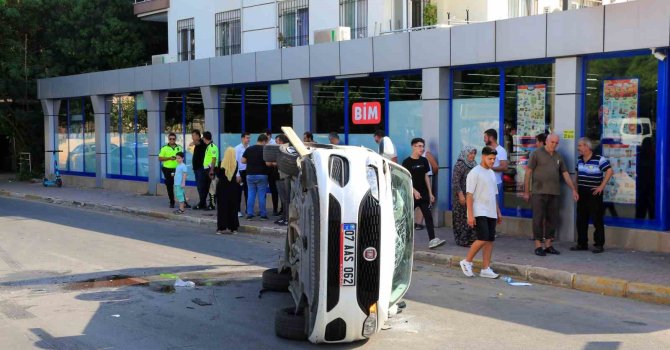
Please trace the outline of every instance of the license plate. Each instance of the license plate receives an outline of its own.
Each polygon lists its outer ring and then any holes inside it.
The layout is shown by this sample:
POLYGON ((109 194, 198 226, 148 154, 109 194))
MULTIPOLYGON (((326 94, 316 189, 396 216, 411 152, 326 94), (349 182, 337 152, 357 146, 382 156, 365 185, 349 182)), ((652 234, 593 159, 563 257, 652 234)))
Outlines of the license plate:
POLYGON ((355 286, 356 284, 356 224, 342 224, 341 233, 341 240, 342 244, 340 254, 340 260, 341 264, 340 277, 340 286, 355 286))

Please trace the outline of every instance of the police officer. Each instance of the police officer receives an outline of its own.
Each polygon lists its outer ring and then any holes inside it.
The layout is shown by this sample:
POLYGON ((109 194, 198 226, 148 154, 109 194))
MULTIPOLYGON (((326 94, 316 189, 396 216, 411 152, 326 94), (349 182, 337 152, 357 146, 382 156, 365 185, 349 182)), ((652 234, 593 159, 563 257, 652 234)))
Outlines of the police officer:
POLYGON ((176 134, 171 132, 168 136, 168 143, 161 148, 158 158, 162 163, 162 172, 165 179, 165 183, 170 203, 170 208, 174 208, 175 204, 174 193, 174 173, 177 166, 176 155, 179 152, 183 152, 182 147, 176 144, 176 134))
MULTIPOLYGON (((219 149, 212 141, 212 137, 211 132, 205 131, 202 138, 203 142, 207 145, 204 158, 203 165, 203 173, 207 175, 203 177, 207 184, 204 188, 210 188, 211 181, 214 177, 214 170, 217 164, 218 157, 219 153, 219 149)), ((213 196, 210 190, 210 202, 206 209, 210 210, 215 209, 214 202, 214 195, 213 196)))

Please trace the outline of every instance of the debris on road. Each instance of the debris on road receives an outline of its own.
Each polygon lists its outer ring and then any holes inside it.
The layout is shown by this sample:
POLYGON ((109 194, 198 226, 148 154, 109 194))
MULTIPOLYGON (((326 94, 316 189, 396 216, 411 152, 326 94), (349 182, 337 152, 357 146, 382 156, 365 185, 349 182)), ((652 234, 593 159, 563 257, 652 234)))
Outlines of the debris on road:
POLYGON ((198 298, 194 298, 193 300, 192 298, 192 302, 200 306, 210 306, 213 304, 208 302, 201 300, 203 299, 198 298))
POLYGON ((175 287, 186 287, 190 288, 195 287, 195 283, 191 281, 184 281, 179 278, 177 278, 174 284, 175 287))

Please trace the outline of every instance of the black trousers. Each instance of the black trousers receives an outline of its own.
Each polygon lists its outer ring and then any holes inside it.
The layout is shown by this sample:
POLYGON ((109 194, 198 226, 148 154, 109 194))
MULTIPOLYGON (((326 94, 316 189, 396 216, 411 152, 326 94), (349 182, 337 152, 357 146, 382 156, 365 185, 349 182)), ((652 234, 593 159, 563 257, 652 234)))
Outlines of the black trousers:
POLYGON ((175 169, 168 168, 162 167, 162 171, 169 199, 171 205, 175 205, 174 192, 174 175, 175 169))
POLYGON ((278 210, 278 205, 279 201, 277 183, 278 179, 277 178, 278 176, 273 172, 269 174, 268 178, 273 208, 273 212, 276 213, 278 210))
POLYGON ((594 234, 594 245, 601 247, 604 245, 605 241, 603 216, 604 218, 604 210, 603 195, 594 195, 591 189, 579 187, 579 200, 577 204, 577 232, 578 236, 577 241, 580 246, 588 247, 588 232, 589 220, 592 221, 595 229, 594 234))
MULTIPOLYGON (((205 169, 198 170, 201 178, 198 186, 199 200, 200 198, 199 207, 205 207, 209 193, 210 186, 212 181, 209 175, 210 171, 210 167, 205 169)), ((213 205, 212 201, 210 198, 210 204, 213 205)))
MULTIPOLYGON (((242 184, 242 191, 239 191, 239 196, 238 201, 241 201, 242 193, 244 194, 244 202, 246 206, 246 204, 248 200, 248 187, 246 178, 247 176, 247 171, 245 170, 241 170, 239 171, 240 175, 242 184)), ((241 210, 241 205, 240 207, 240 212, 241 210)))
POLYGON ((425 222, 425 226, 430 240, 435 239, 434 226, 433 219, 431 211, 429 208, 429 202, 426 200, 415 200, 414 205, 414 209, 419 208, 421 212, 424 217, 425 222))

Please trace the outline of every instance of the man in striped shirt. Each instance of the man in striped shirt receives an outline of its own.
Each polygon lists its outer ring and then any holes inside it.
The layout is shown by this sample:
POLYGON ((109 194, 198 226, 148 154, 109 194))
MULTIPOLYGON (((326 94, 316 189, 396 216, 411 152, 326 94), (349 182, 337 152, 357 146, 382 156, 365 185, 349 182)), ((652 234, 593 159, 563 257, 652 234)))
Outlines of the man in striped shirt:
POLYGON ((574 251, 588 250, 588 231, 589 219, 591 219, 595 228, 594 235, 594 246, 593 253, 602 253, 605 239, 603 218, 604 214, 603 193, 606 185, 613 174, 613 171, 608 160, 604 157, 593 153, 593 144, 589 138, 584 137, 578 140, 578 151, 580 155, 577 164, 577 179, 579 198, 577 205, 577 224, 578 242, 576 246, 569 248, 574 251))

